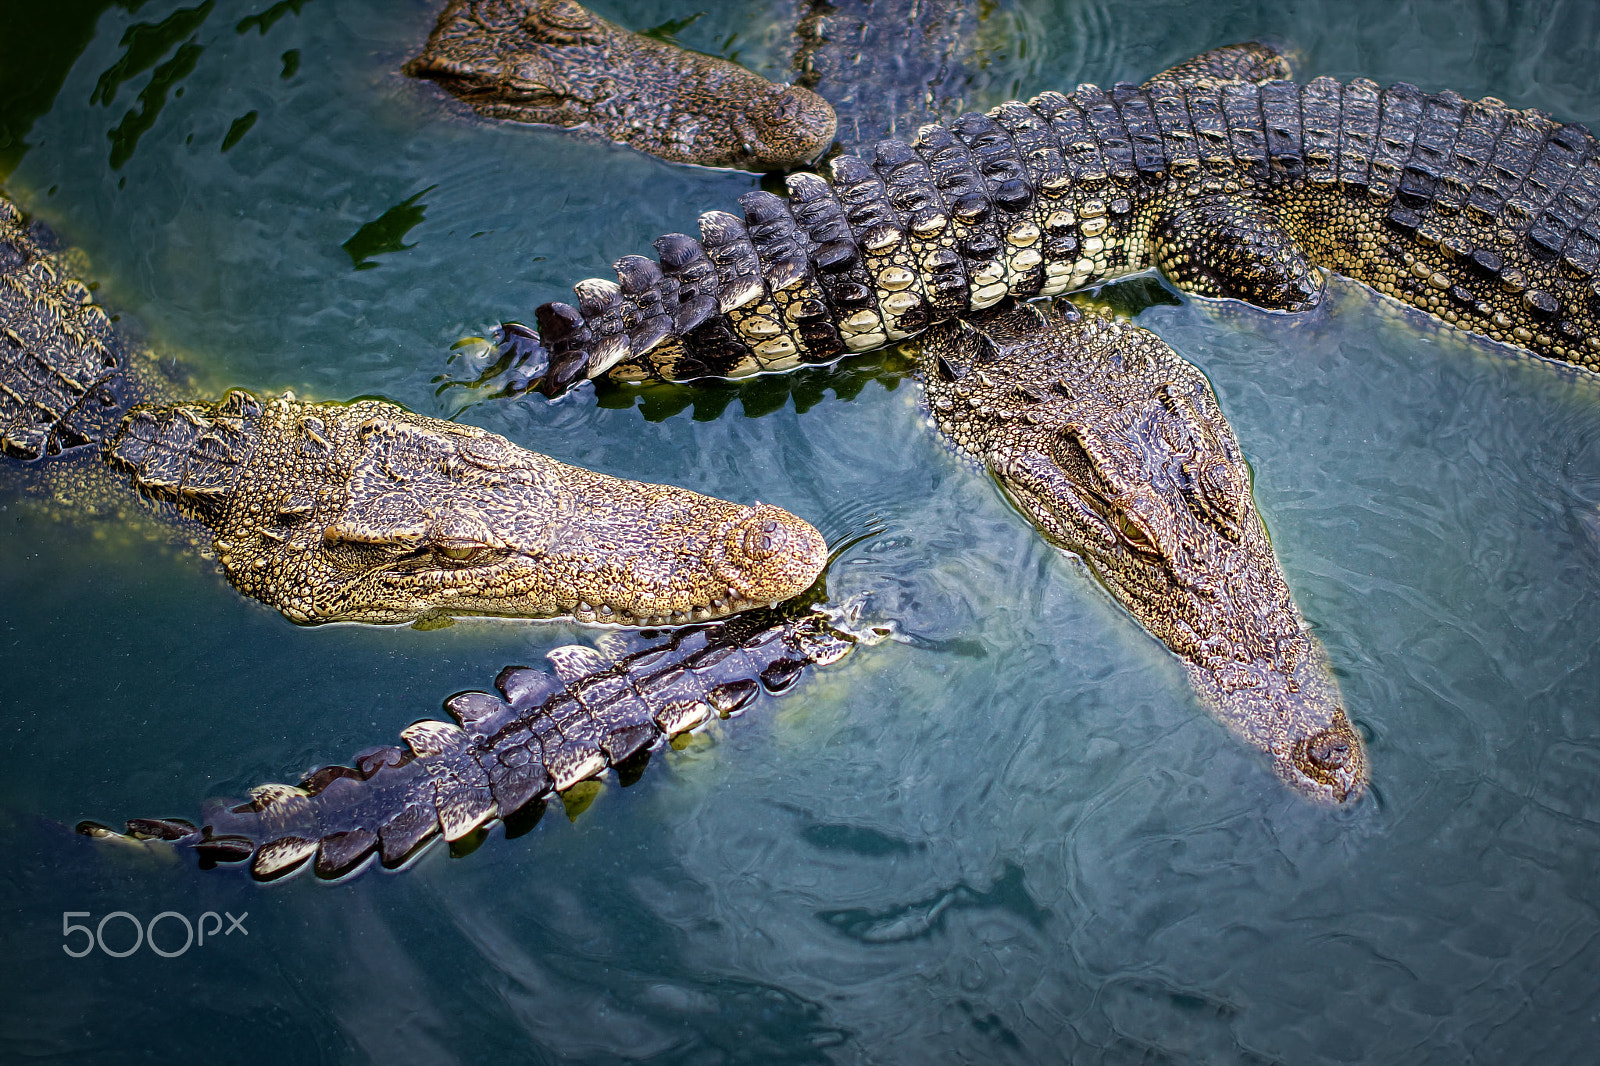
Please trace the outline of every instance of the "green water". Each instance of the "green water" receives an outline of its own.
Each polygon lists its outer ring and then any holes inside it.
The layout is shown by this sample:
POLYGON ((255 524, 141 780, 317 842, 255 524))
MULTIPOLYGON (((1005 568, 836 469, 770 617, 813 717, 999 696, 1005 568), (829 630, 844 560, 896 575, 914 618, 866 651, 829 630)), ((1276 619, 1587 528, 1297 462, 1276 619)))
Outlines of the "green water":
MULTIPOLYGON (((553 406, 460 386, 482 369, 452 343, 487 331, 755 185, 753 176, 696 172, 550 131, 484 125, 396 71, 431 27, 433 2, 5 3, 0 4, 0 166, 6 191, 90 255, 100 298, 194 370, 208 393, 231 384, 332 399, 377 394, 601 470, 790 507, 837 540, 878 528, 837 563, 830 585, 929 641, 864 650, 599 799, 573 824, 553 810, 533 832, 456 859, 437 848, 404 874, 257 886, 241 873, 98 847, 66 831, 76 819, 171 814, 383 744, 446 697, 584 634, 570 627, 467 622, 445 629, 296 627, 234 593, 202 561, 101 520, 57 524, 15 497, 0 499, 0 662, 4 773, 0 775, 0 1058, 6 1061, 783 1062, 1570 1062, 1592 1057, 1600 1018, 1600 386, 1429 326, 1345 285, 1315 314, 1292 320, 1186 302, 1151 307, 1139 317, 1208 373, 1257 473, 1256 491, 1298 600, 1328 649, 1374 762, 1374 799, 1339 815, 1306 808, 1197 708, 1176 665, 925 427, 914 384, 867 371, 812 377, 797 390, 724 391, 659 422, 585 396, 553 406), (245 928, 175 956, 67 957, 62 912, 247 915, 245 928)), ((1298 50, 1301 70, 1497 96, 1600 129, 1599 16, 1590 4, 1384 3, 999 4, 973 102, 1143 76, 1208 47, 1265 34, 1298 50)), ((656 26, 707 9, 680 38, 779 75, 788 59, 781 6, 642 2, 598 6, 627 25, 656 26)), ((133 941, 118 918, 104 929, 113 950, 133 941)))

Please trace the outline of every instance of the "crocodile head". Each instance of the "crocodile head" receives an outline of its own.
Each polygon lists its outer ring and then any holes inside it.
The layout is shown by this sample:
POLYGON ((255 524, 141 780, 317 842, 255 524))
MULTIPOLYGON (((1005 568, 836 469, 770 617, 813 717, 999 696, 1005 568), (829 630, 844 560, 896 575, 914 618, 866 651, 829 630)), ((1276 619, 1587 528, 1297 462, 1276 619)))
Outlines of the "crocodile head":
POLYGON ((983 461, 1018 508, 1053 542, 1082 558, 1115 599, 1180 658, 1203 703, 1233 732, 1268 755, 1281 779, 1308 796, 1341 804, 1363 792, 1368 774, 1364 748, 1346 713, 1322 652, 1298 613, 1252 499, 1249 468, 1203 374, 1149 332, 1061 305, 1012 306, 940 327, 922 339, 920 360, 935 420, 961 447, 983 461))
POLYGON ((826 565, 827 547, 815 528, 778 507, 739 505, 678 488, 628 481, 558 462, 485 431, 415 415, 387 403, 307 404, 286 396, 263 404, 235 391, 221 405, 136 410, 108 451, 147 493, 169 499, 211 530, 224 572, 237 587, 303 624, 333 621, 402 622, 433 614, 568 616, 584 622, 661 625, 704 620, 787 599, 810 586, 826 565))
POLYGON ((453 0, 442 14, 422 54, 405 65, 406 74, 435 80, 486 117, 587 129, 670 161, 761 171, 794 169, 818 158, 832 143, 837 122, 832 107, 809 89, 772 83, 726 60, 689 51, 618 27, 570 0, 453 0))

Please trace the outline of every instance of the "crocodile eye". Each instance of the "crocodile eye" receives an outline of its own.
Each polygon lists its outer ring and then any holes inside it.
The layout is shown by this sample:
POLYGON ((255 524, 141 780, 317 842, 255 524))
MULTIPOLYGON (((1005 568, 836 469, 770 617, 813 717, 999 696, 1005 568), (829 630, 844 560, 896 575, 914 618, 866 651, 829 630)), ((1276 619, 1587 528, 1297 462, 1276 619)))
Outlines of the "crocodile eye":
POLYGON ((1159 549, 1144 529, 1123 511, 1117 511, 1114 516, 1116 526, 1121 537, 1127 546, 1139 554, 1155 557, 1161 556, 1159 549))
POLYGON ((457 546, 435 545, 431 548, 432 564, 443 569, 461 569, 469 567, 479 567, 491 564, 505 558, 508 553, 502 549, 480 546, 457 546))

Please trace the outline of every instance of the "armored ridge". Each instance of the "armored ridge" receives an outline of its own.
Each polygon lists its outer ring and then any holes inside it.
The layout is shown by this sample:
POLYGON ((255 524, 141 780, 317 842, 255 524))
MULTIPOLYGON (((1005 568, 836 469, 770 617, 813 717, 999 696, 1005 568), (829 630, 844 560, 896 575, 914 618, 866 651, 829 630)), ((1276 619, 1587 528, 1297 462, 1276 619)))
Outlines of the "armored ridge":
POLYGON ((934 422, 953 443, 991 472, 1014 504, 1054 543, 1077 555, 1124 609, 1178 656, 1203 704, 1237 737, 1267 755, 1280 779, 1307 797, 1340 804, 1362 794, 1368 775, 1364 745, 1350 722, 1323 654, 1292 600, 1251 494, 1249 467, 1204 375, 1148 331, 1081 312, 1064 299, 1052 304, 1004 305, 935 327, 918 342, 918 360, 934 422))
POLYGON ((127 410, 131 395, 123 367, 123 353, 113 325, 75 273, 69 252, 59 250, 48 229, 28 225, 14 205, 0 194, 0 449, 13 458, 33 460, 103 440, 127 410))
POLYGON ((674 233, 655 241, 660 263, 635 255, 617 261, 617 283, 594 278, 576 285, 577 305, 546 304, 536 314, 551 360, 541 387, 552 395, 587 377, 678 380, 777 371, 878 347, 1006 297, 1059 293, 1156 265, 1185 290, 1291 312, 1315 306, 1323 291, 1319 267, 1342 273, 1464 329, 1591 369, 1599 369, 1600 163, 1589 131, 1490 99, 1475 102, 1402 84, 1229 80, 1279 72, 1269 50, 1247 44, 1217 51, 1146 83, 1051 93, 922 129, 914 142, 880 141, 867 159, 844 155, 831 162, 829 176, 790 174, 788 198, 753 191, 740 198, 744 218, 715 210, 702 216, 700 240, 674 233))
POLYGON ((28 227, 8 200, 0 199, 0 439, 15 458, 42 460, 79 448, 99 447, 103 461, 129 474, 135 488, 207 528, 223 570, 236 587, 301 623, 347 620, 400 623, 438 612, 574 617, 580 621, 631 624, 689 623, 787 599, 810 586, 826 564, 826 546, 816 529, 778 507, 738 505, 677 488, 629 481, 563 464, 485 431, 412 414, 388 403, 312 404, 287 395, 265 402, 236 390, 218 403, 142 404, 123 414, 140 389, 128 375, 112 326, 43 229, 28 227))
MULTIPOLYGON (((457 842, 496 818, 532 821, 550 796, 615 767, 638 770, 650 751, 713 718, 740 714, 762 695, 787 692, 809 666, 838 662, 859 637, 834 628, 821 615, 801 606, 787 614, 762 610, 729 621, 675 631, 669 638, 610 661, 594 648, 573 645, 549 652, 550 671, 508 666, 496 679, 495 692, 465 692, 450 698, 444 706, 455 722, 419 721, 401 732, 406 746, 370 749, 356 756, 353 767, 331 766, 312 772, 298 785, 260 785, 246 803, 209 802, 199 827, 178 819, 137 819, 127 822, 128 838, 159 839, 194 847, 206 861, 250 861, 253 877, 270 881, 294 871, 313 858, 316 875, 329 878, 349 873, 374 854, 390 868, 405 862, 436 834, 457 842)), ((98 823, 83 822, 78 831, 101 838, 123 837, 98 823)))
POLYGON ((437 81, 485 117, 585 129, 673 162, 763 171, 792 169, 815 161, 833 142, 836 117, 827 103, 806 88, 777 85, 733 63, 636 34, 604 20, 571 0, 450 0, 421 54, 406 65, 405 73, 437 81))

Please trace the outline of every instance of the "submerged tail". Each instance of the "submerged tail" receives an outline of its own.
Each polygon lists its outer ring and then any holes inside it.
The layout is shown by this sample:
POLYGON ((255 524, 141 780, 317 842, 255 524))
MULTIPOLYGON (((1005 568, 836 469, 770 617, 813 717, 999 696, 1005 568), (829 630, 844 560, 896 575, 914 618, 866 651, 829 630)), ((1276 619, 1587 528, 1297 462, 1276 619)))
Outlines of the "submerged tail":
MULTIPOLYGON (((612 659, 590 647, 571 645, 548 652, 550 670, 508 666, 496 679, 494 692, 463 692, 444 702, 453 722, 423 720, 402 730, 403 745, 369 749, 355 756, 353 766, 327 766, 310 774, 297 786, 272 784, 256 787, 248 802, 209 801, 198 826, 179 819, 132 819, 125 836, 141 840, 160 839, 195 848, 204 861, 249 861, 257 880, 273 880, 294 871, 313 856, 316 875, 330 879, 350 872, 374 853, 389 868, 403 863, 436 834, 456 842, 496 818, 506 818, 611 767, 640 765, 649 751, 717 716, 741 714, 760 693, 778 694, 790 688, 808 666, 833 663, 852 650, 857 637, 833 627, 821 613, 786 614, 778 608, 675 631, 666 639, 612 659)), ((124 837, 99 823, 83 822, 78 831, 95 837, 124 837)))

